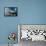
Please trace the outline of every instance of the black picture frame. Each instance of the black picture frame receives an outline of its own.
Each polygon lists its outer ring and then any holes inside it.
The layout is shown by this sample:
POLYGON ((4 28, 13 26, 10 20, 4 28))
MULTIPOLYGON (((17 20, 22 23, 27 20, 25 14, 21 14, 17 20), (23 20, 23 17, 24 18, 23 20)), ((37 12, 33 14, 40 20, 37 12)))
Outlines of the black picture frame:
POLYGON ((16 16, 14 17, 18 16, 18 7, 4 7, 4 16, 8 17, 7 16, 13 17, 16 16))

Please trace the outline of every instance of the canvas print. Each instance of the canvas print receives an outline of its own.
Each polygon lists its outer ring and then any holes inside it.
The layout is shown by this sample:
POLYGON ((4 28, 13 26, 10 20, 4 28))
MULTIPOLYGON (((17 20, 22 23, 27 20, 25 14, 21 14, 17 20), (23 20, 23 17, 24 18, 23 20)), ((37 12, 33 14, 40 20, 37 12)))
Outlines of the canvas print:
POLYGON ((4 10, 4 16, 17 16, 17 7, 5 7, 4 10))

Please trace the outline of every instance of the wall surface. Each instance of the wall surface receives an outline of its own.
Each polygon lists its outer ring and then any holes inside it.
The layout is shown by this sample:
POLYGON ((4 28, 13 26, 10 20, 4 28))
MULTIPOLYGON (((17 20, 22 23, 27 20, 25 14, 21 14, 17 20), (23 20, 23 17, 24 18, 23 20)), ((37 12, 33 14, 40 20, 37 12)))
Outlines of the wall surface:
MULTIPOLYGON (((46 0, 0 0, 0 44, 4 44, 8 43, 8 41, 7 37, 10 31, 11 32, 18 32, 17 28, 17 24, 46 24, 46 0), (4 14, 4 7, 10 7, 8 6, 18 7, 18 16, 16 17, 5 17, 4 14)), ((16 41, 17 43, 17 40, 16 41)))

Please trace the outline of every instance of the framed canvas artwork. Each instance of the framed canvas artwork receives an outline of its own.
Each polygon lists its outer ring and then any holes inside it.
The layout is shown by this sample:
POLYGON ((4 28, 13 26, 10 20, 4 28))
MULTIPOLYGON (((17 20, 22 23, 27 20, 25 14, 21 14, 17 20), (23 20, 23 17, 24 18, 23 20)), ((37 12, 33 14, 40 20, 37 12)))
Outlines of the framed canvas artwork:
POLYGON ((18 16, 17 13, 18 8, 16 7, 5 7, 4 10, 4 16, 14 16, 12 17, 17 16, 18 16))

